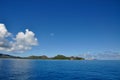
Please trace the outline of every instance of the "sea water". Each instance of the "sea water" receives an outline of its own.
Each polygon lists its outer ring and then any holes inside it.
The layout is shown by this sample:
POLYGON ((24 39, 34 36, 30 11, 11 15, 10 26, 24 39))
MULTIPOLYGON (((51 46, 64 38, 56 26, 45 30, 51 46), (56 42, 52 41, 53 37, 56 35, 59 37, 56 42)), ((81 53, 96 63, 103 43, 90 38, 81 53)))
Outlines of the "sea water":
POLYGON ((74 61, 70 60, 39 60, 21 59, 0 59, 0 80, 120 80, 120 60, 72 60, 74 61))

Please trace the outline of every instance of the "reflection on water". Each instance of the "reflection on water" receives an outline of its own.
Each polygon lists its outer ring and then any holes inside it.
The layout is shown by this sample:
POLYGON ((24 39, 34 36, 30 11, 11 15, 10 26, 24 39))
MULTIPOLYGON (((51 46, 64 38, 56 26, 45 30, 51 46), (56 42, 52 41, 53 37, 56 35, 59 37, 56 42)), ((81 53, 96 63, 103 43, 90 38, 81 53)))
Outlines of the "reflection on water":
POLYGON ((20 79, 21 80, 25 80, 29 78, 29 73, 31 69, 32 65, 30 65, 30 60, 25 60, 18 59, 14 60, 11 60, 11 64, 10 62, 11 66, 10 71, 11 69, 10 73, 13 72, 14 72, 14 75, 16 75, 11 77, 11 78, 16 80, 20 79))
POLYGON ((31 65, 30 64, 30 60, 15 59, 3 59, 5 60, 0 60, 0 66, 1 64, 0 69, 4 69, 2 70, 0 70, 0 71, 4 71, 0 73, 3 73, 1 74, 0 75, 0 76, 4 76, 3 79, 6 80, 4 79, 8 80, 6 79, 15 80, 27 80, 29 77, 29 73, 31 69, 29 69, 33 66, 31 65))

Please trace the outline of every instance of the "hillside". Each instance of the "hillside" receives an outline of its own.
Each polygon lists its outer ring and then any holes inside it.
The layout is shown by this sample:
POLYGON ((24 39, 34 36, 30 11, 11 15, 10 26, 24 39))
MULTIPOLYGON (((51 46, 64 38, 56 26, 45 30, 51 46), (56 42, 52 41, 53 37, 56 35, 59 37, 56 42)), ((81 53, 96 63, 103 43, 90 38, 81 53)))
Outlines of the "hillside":
POLYGON ((4 54, 0 53, 0 58, 21 58, 19 57, 6 54, 4 54))
POLYGON ((24 57, 14 56, 6 54, 4 54, 0 53, 0 58, 10 58, 23 59, 36 59, 49 60, 83 60, 85 59, 81 57, 77 57, 71 56, 72 57, 67 57, 63 55, 57 55, 53 57, 48 57, 45 55, 39 56, 35 56, 31 55, 33 56, 24 57))

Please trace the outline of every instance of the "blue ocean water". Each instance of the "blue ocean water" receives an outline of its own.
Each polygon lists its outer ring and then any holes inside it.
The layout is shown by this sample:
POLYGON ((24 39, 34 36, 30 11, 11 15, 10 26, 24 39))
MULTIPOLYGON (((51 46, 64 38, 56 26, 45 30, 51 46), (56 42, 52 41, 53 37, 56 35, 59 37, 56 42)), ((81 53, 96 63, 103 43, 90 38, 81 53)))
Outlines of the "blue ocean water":
POLYGON ((85 60, 81 61, 77 60, 76 61, 58 60, 38 60, 20 59, 0 59, 0 80, 120 80, 120 61, 118 60, 93 60, 89 61, 85 60))

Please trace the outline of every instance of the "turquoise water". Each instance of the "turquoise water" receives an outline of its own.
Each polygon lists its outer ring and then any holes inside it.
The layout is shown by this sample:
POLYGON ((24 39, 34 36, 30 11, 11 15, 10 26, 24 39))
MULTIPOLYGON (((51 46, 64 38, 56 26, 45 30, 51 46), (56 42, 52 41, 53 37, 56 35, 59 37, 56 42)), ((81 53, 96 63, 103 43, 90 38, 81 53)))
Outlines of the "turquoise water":
POLYGON ((85 61, 87 60, 81 61, 69 61, 65 60, 61 61, 57 60, 34 60, 16 59, 0 59, 0 80, 120 80, 120 61, 118 60, 97 60, 85 61))

